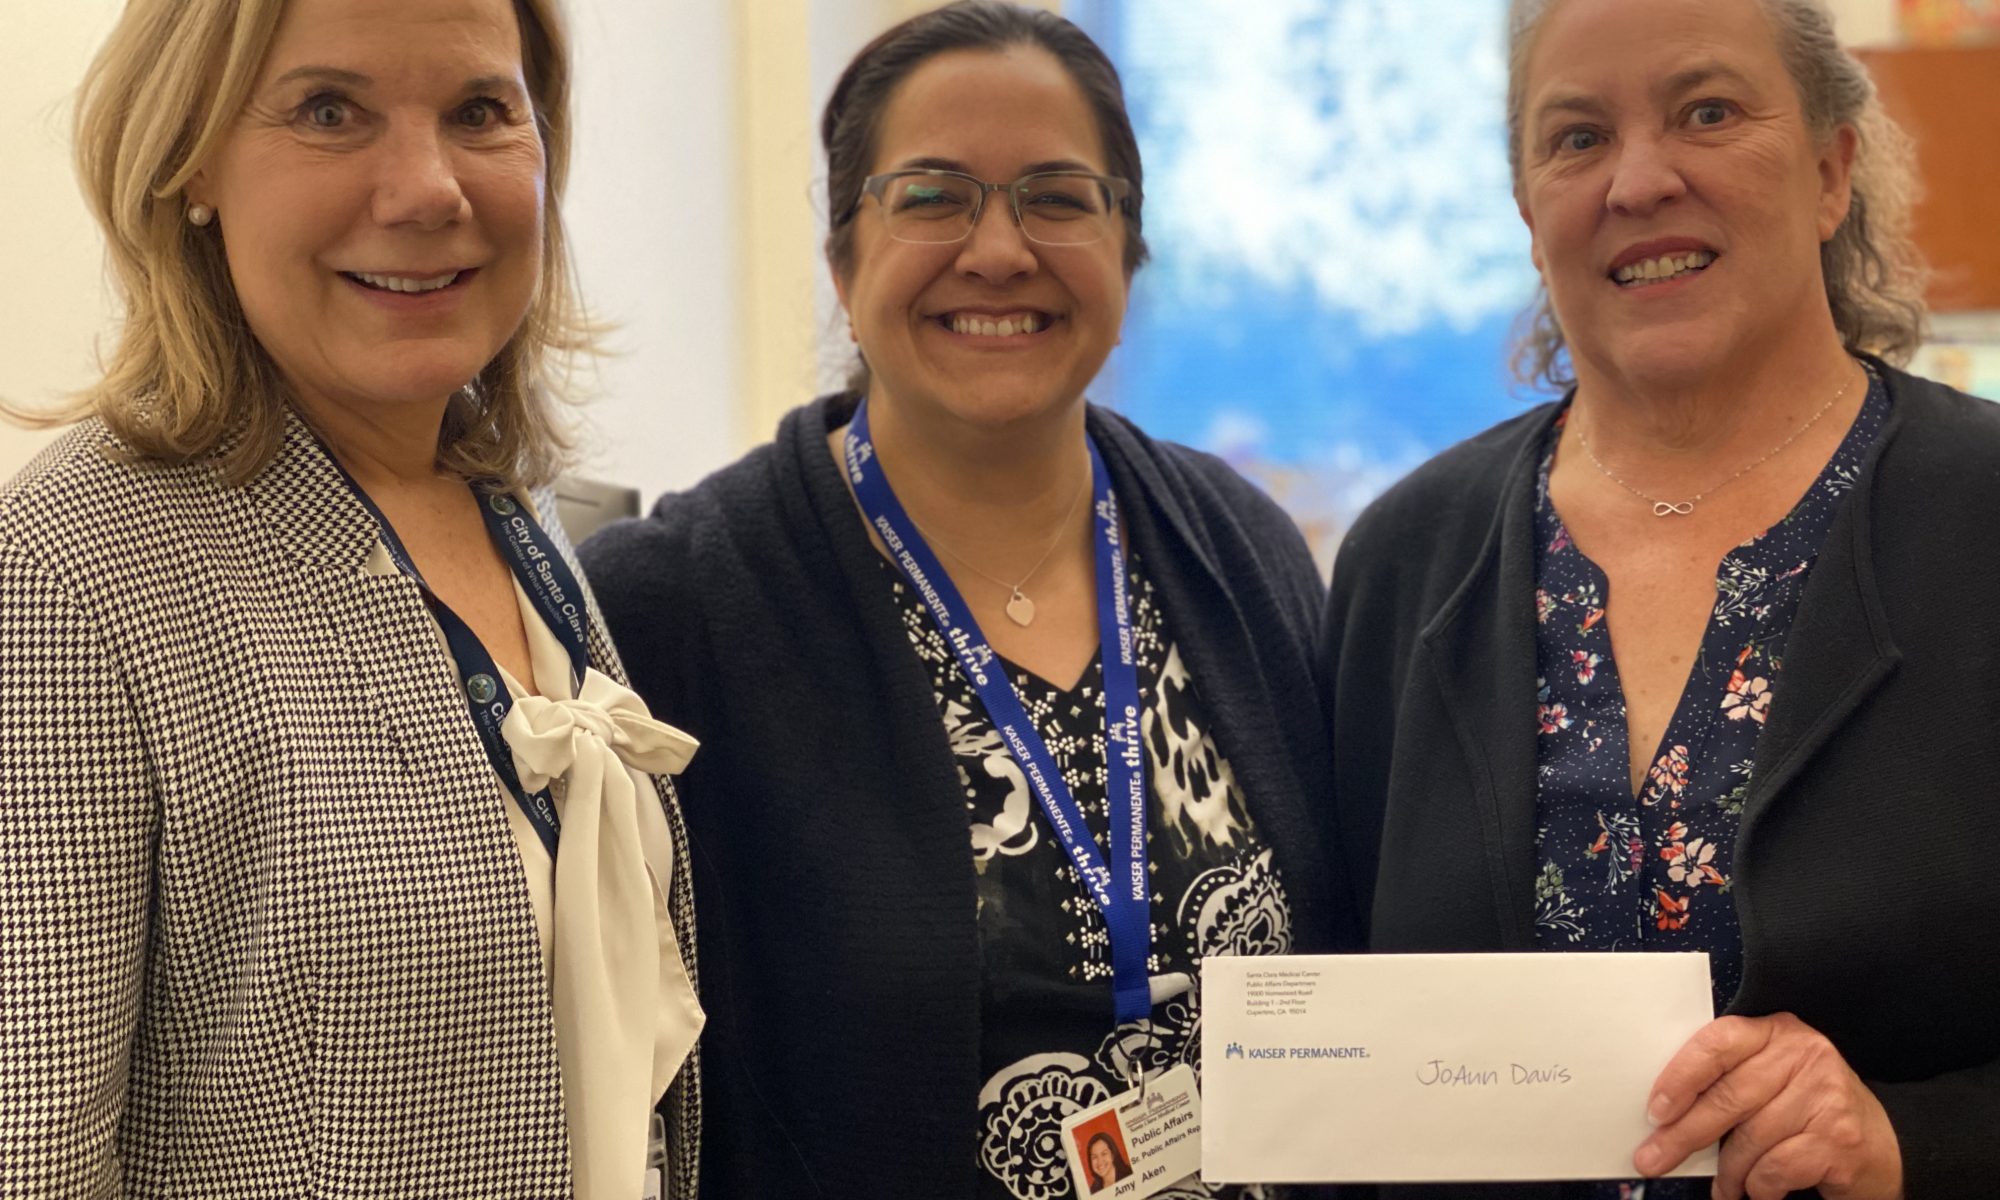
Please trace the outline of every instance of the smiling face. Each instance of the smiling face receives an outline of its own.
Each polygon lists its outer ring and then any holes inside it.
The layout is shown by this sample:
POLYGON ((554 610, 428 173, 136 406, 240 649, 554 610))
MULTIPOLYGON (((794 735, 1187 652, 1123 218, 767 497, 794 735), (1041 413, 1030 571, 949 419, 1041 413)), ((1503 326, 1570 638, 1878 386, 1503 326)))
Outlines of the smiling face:
POLYGON ((1113 1180, 1115 1173, 1115 1161, 1111 1145, 1107 1140, 1100 1138, 1093 1140, 1089 1148, 1090 1165, 1095 1176, 1100 1182, 1113 1180))
POLYGON ((540 272, 545 162, 523 75, 520 33, 510 0, 291 0, 247 101, 225 141, 187 189, 191 200, 214 208, 234 287, 254 335, 309 410, 327 404, 358 412, 385 405, 437 404, 475 376, 517 330, 534 296, 540 272))
POLYGON ((1826 140, 1812 135, 1763 6, 1750 0, 1561 0, 1543 20, 1525 67, 1519 207, 1533 234, 1533 254, 1581 377, 1594 373, 1666 383, 1740 365, 1786 342, 1818 337, 1831 327, 1818 251, 1846 216, 1853 133, 1845 128, 1826 140))
MULTIPOLYGON (((1081 245, 1046 246, 1025 239, 1002 192, 993 194, 969 238, 954 244, 914 244, 889 238, 876 200, 865 200, 856 215, 851 267, 835 281, 871 374, 871 404, 897 408, 905 418, 942 417, 991 428, 1073 408, 1117 341, 1126 305, 1123 221, 1103 240, 1081 245)), ((1055 57, 1040 48, 1016 47, 1001 51, 955 51, 935 56, 901 82, 883 112, 870 174, 917 166, 958 170, 990 182, 1006 182, 1036 170, 1071 169, 1107 174, 1098 128, 1088 101, 1055 57)))

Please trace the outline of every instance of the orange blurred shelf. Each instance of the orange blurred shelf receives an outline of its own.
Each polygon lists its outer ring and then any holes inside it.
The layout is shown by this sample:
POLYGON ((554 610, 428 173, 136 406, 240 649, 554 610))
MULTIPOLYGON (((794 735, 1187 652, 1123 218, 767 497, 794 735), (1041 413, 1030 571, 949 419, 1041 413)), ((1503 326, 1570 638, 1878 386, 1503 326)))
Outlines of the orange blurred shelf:
POLYGON ((1858 52, 1874 77, 1889 113, 1917 140, 1924 193, 1915 214, 1916 236, 1935 273, 1928 298, 1934 310, 2000 309, 2000 45, 1962 47, 1881 49, 1858 52))

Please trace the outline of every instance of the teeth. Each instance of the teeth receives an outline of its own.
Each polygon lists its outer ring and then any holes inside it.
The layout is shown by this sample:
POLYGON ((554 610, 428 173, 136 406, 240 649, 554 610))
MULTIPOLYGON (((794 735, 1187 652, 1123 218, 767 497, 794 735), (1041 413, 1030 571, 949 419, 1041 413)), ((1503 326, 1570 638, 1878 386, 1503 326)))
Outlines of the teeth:
POLYGON ((951 327, 956 333, 992 337, 1006 337, 1037 332, 1046 326, 1046 320, 1035 313, 1021 313, 996 320, 956 313, 951 319, 951 327))
POLYGON ((1715 260, 1716 255, 1705 251, 1695 251, 1686 253, 1656 257, 1621 267, 1613 274, 1616 281, 1622 284, 1637 282, 1651 282, 1671 279, 1688 272, 1705 268, 1715 260))
POLYGON ((438 290, 451 284, 459 277, 459 271, 427 279, 414 279, 354 272, 352 276, 370 287, 402 293, 420 293, 438 290))

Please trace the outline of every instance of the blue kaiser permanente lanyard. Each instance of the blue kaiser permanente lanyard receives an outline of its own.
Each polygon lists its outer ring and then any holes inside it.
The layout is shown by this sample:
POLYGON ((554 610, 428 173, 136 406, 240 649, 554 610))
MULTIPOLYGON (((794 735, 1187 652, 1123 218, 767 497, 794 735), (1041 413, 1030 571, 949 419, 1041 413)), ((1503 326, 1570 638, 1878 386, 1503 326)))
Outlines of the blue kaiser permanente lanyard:
MULTIPOLYGON (((496 663, 470 627, 433 593, 383 512, 329 453, 347 484, 376 522, 383 542, 398 571, 416 582, 442 630, 461 677, 463 692, 490 764, 528 818, 552 860, 556 856, 561 824, 548 788, 529 794, 522 784, 501 731, 513 703, 496 663)), ((499 491, 483 491, 477 485, 471 487, 488 532, 545 624, 562 643, 571 663, 573 687, 580 687, 589 664, 583 595, 575 576, 537 521, 511 497, 499 491)))
POLYGON ((1034 790, 1043 811, 1091 895, 1104 914, 1111 942, 1115 1017, 1120 1024, 1148 1019, 1151 1009, 1148 963, 1151 939, 1143 751, 1140 734, 1139 693, 1116 500, 1097 446, 1087 438, 1093 481, 1097 605, 1106 718, 1110 861, 1108 866, 1084 824, 1082 813, 1042 738, 1027 717, 1017 693, 960 594, 901 505, 875 458, 864 398, 845 433, 845 458, 850 482, 867 519, 923 601, 931 617, 1034 790))

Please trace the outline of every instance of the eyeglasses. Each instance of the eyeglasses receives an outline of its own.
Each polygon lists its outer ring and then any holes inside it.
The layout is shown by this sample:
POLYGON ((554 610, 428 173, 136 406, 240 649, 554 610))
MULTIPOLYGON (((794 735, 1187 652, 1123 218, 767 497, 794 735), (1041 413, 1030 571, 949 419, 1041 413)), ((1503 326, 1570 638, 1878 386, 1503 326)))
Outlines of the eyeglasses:
MULTIPOLYGON (((965 240, 977 225, 989 192, 1005 193, 1017 224, 1028 240, 1047 245, 1079 245, 1107 238, 1132 187, 1127 180, 1080 171, 1036 172, 1007 183, 988 183, 961 172, 936 169, 911 169, 875 175, 864 180, 861 195, 875 197, 890 236, 899 241, 922 244, 948 244, 965 240)), ((861 206, 859 197, 849 216, 861 206)))

